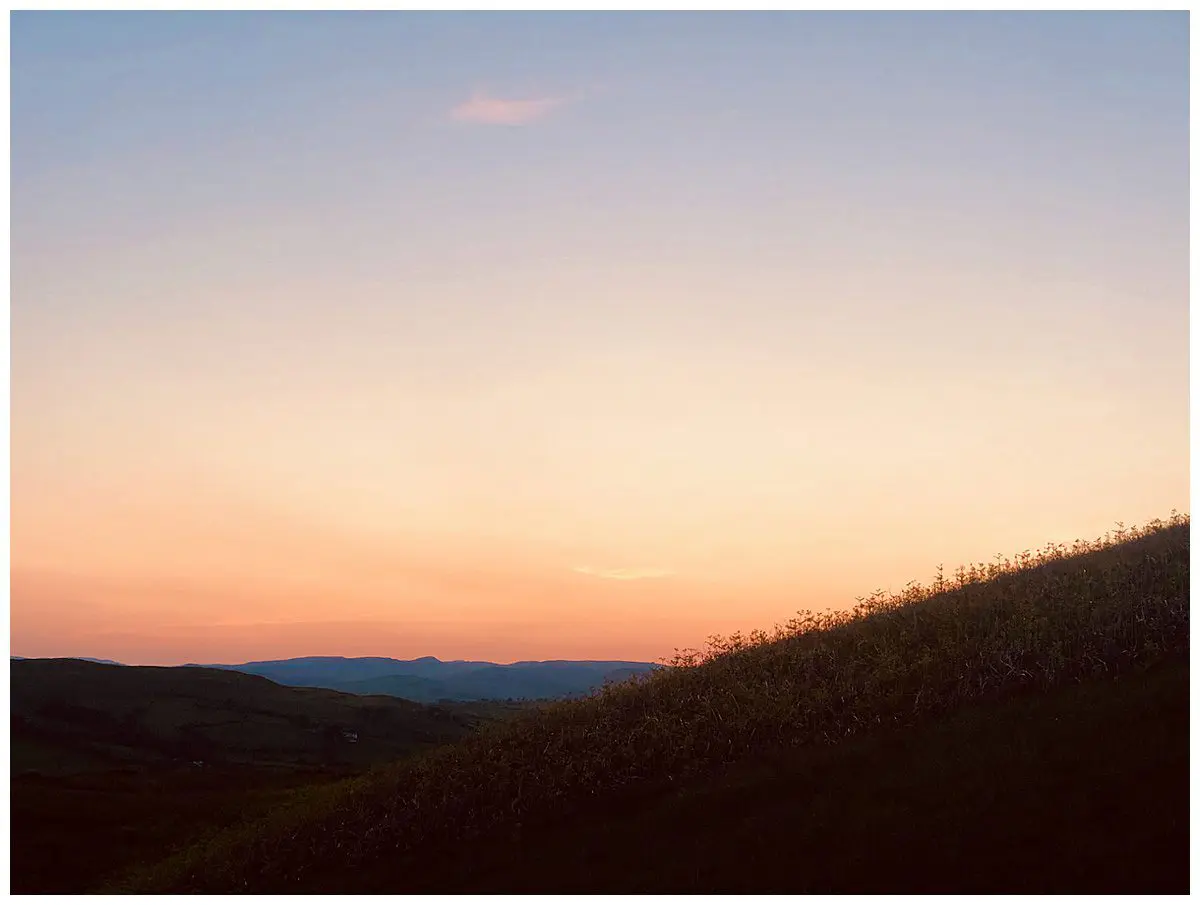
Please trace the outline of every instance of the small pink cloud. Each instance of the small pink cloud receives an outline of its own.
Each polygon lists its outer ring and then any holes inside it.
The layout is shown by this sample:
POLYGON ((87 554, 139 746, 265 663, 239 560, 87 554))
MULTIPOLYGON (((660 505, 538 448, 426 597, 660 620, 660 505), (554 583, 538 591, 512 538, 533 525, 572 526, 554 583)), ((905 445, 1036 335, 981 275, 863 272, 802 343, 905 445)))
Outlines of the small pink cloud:
POLYGON ((543 118, 566 101, 561 98, 507 99, 488 96, 485 92, 475 92, 470 99, 456 106, 451 112, 451 116, 458 121, 496 125, 521 125, 543 118))

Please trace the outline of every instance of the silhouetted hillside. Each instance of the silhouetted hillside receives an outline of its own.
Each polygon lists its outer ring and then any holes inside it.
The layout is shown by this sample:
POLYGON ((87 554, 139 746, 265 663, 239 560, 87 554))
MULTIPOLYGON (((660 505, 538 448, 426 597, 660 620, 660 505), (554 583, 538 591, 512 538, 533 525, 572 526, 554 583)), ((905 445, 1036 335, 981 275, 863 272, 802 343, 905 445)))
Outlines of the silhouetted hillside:
POLYGON ((327 690, 286 687, 264 678, 223 670, 186 667, 129 667, 71 659, 28 659, 11 662, 12 771, 69 772, 109 765, 195 760, 250 763, 368 764, 394 758, 420 747, 455 739, 474 729, 479 717, 467 708, 431 707, 387 696, 364 697, 327 690))
POLYGON ((183 892, 566 892, 731 891, 744 892, 1187 891, 1187 676, 1190 522, 1175 518, 1131 532, 961 570, 927 588, 913 582, 899 595, 876 594, 842 613, 804 613, 776 631, 716 640, 710 650, 677 656, 674 666, 607 689, 595 696, 537 708, 507 723, 304 799, 140 874, 120 889, 183 892), (742 795, 721 785, 734 775, 757 776, 742 795))
POLYGON ((1178 893, 1188 891, 1189 861, 1189 669, 1185 654, 1151 668, 1003 701, 970 705, 937 722, 868 734, 829 746, 759 757, 707 777, 623 798, 603 800, 557 820, 531 821, 508 835, 492 835, 486 843, 403 860, 364 878, 359 890, 483 894, 840 893, 1178 893))
POLYGON ((11 849, 12 891, 28 893, 79 892, 138 862, 167 855, 175 845, 282 805, 290 789, 319 786, 426 747, 456 739, 491 721, 511 717, 520 707, 485 703, 427 706, 386 696, 364 697, 320 689, 289 688, 260 677, 212 669, 113 666, 75 659, 15 660, 11 663, 11 849))

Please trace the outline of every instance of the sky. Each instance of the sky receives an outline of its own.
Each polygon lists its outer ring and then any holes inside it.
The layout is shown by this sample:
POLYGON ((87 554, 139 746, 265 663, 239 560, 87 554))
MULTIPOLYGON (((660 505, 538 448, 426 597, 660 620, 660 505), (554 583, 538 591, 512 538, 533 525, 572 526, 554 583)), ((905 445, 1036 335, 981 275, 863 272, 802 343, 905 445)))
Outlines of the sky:
POLYGON ((933 572, 1188 510, 1188 14, 812 14, 14 13, 11 17, 11 653, 26 656, 94 656, 134 663, 229 662, 311 655, 518 659, 662 659, 718 633, 772 627, 802 609, 835 609, 933 572))

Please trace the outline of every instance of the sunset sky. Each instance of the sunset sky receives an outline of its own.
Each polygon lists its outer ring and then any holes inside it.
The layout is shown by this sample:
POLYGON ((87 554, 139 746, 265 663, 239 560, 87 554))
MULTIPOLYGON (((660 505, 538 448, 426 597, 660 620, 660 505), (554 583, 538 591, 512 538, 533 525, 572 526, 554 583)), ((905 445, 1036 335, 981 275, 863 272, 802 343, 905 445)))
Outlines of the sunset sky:
POLYGON ((660 659, 716 633, 773 626, 802 608, 831 609, 936 570, 1188 510, 1188 14, 840 15, 101 14, 15 13, 11 21, 11 653, 112 658, 130 663, 228 662, 318 654, 489 659, 660 659))

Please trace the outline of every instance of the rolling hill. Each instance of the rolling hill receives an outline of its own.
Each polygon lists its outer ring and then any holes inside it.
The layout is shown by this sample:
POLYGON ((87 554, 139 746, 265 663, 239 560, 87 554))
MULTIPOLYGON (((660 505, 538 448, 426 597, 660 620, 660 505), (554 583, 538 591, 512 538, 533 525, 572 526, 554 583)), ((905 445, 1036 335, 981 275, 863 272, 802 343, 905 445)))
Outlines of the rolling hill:
POLYGON ((11 662, 12 770, 54 771, 62 764, 95 765, 189 760, 279 764, 344 762, 366 764, 397 757, 416 748, 457 738, 472 730, 477 721, 470 711, 427 706, 387 696, 364 697, 320 689, 289 688, 261 677, 223 670, 183 667, 131 667, 68 659, 28 659, 11 662))
POLYGON ((285 687, 264 678, 229 671, 182 667, 129 667, 76 659, 14 659, 10 665, 11 742, 12 890, 27 893, 70 892, 91 888, 109 875, 144 860, 167 856, 175 844, 281 806, 290 790, 318 786, 432 746, 458 739, 497 719, 508 718, 521 708, 498 704, 423 705, 387 696, 365 697, 319 689, 285 687))

